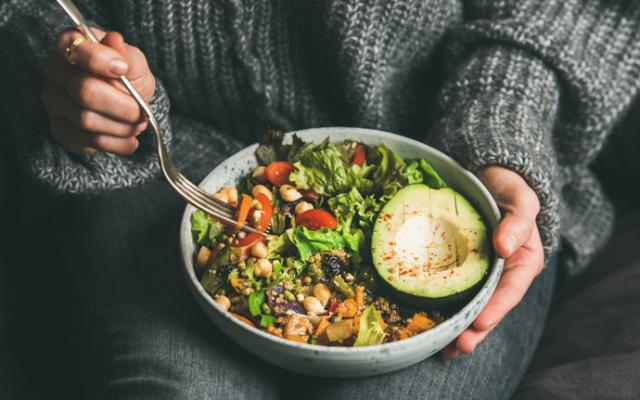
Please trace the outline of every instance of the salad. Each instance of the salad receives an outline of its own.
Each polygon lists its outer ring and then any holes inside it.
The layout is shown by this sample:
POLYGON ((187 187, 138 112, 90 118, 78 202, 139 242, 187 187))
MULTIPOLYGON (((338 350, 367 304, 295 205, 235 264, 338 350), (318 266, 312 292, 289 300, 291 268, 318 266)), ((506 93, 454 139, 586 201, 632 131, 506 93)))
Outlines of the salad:
MULTIPOLYGON (((296 342, 332 346, 366 346, 401 340, 431 329, 446 318, 437 308, 417 302, 397 301, 405 297, 430 300, 459 298, 466 289, 473 290, 485 273, 463 274, 460 280, 448 271, 464 271, 467 255, 486 252, 482 242, 472 243, 459 233, 473 228, 459 229, 456 220, 435 228, 437 234, 429 236, 432 244, 417 244, 429 250, 424 257, 403 244, 405 251, 394 242, 402 223, 394 223, 394 209, 416 203, 418 219, 420 215, 420 200, 414 201, 409 196, 435 198, 434 193, 457 196, 425 159, 404 160, 382 143, 372 147, 349 139, 341 143, 306 143, 294 134, 292 144, 284 144, 282 132, 268 132, 255 152, 259 166, 235 187, 224 187, 212 195, 236 208, 237 222, 271 234, 270 239, 227 226, 199 210, 191 215, 191 228, 196 245, 195 266, 201 285, 220 307, 247 324, 273 335, 296 342), (449 274, 453 286, 441 283, 433 284, 442 272, 449 274), (455 244, 455 254, 442 250, 455 244), (459 254, 464 247, 466 252, 464 261, 459 254), (409 256, 414 260, 408 264, 402 259, 409 256)), ((482 269, 482 262, 471 262, 473 271, 482 269)))

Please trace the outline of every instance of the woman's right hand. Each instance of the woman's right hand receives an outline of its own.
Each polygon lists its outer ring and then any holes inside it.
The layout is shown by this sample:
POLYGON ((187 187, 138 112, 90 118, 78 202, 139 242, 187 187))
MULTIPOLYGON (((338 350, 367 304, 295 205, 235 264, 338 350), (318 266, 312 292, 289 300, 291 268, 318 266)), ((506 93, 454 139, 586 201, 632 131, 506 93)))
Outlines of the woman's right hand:
POLYGON ((50 133, 70 152, 91 154, 97 151, 102 151, 125 155, 131 155, 138 147, 137 135, 145 129, 147 124, 146 117, 134 99, 118 79, 122 75, 126 75, 145 101, 149 102, 155 90, 155 79, 148 66, 146 58, 138 48, 126 44, 119 33, 94 30, 101 44, 85 40, 77 46, 72 56, 73 65, 66 59, 65 50, 81 33, 74 29, 64 31, 57 37, 56 48, 47 60, 45 68, 45 83, 42 95, 42 99, 50 117, 50 133))

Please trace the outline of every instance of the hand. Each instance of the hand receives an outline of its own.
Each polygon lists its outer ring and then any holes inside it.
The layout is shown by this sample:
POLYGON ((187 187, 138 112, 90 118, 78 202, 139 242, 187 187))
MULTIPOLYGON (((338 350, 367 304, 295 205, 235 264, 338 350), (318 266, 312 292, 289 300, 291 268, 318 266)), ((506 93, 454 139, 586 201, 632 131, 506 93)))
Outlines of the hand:
POLYGON ((113 32, 106 33, 93 29, 101 44, 85 40, 77 46, 72 56, 74 65, 65 58, 65 51, 75 39, 82 36, 77 30, 66 30, 57 37, 56 48, 48 58, 45 67, 45 82, 42 98, 44 104, 50 116, 50 132, 68 151, 91 154, 100 151, 110 152, 123 155, 130 155, 138 148, 137 137, 147 126, 146 117, 134 99, 117 78, 122 75, 126 75, 145 101, 149 102, 155 90, 155 79, 149 68, 144 54, 137 48, 126 44, 119 33, 113 32))
POLYGON ((505 316, 508 312, 520 302, 533 280, 543 269, 544 252, 535 220, 540 207, 536 194, 516 172, 500 167, 492 166, 480 170, 477 175, 494 197, 503 213, 503 218, 495 230, 493 237, 494 246, 498 254, 505 258, 504 270, 494 293, 487 304, 470 327, 463 331, 460 336, 443 350, 443 354, 450 358, 455 358, 462 352, 470 354, 505 316))

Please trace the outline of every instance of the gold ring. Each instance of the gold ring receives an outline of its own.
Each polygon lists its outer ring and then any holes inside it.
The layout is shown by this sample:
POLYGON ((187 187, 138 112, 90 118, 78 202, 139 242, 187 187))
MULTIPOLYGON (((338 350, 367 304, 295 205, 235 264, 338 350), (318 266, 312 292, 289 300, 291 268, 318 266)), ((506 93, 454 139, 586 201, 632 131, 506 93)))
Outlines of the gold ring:
POLYGON ((78 46, 87 39, 86 38, 85 36, 79 36, 73 41, 69 47, 65 48, 65 56, 69 63, 71 64, 75 64, 75 63, 72 58, 73 54, 78 46))

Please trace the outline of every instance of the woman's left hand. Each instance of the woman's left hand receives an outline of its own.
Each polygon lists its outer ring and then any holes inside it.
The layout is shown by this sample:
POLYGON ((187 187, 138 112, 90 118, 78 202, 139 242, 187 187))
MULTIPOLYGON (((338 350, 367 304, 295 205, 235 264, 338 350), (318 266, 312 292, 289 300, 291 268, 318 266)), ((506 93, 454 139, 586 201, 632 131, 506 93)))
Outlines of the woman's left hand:
POLYGON ((493 241, 496 252, 505 259, 504 270, 496 289, 489 301, 473 323, 453 342, 443 349, 443 354, 450 358, 456 358, 461 352, 471 353, 486 336, 499 324, 509 311, 519 303, 534 279, 542 270, 544 263, 544 252, 536 223, 536 219, 540 206, 537 196, 519 174, 503 167, 491 166, 478 171, 477 175, 494 197, 503 213, 503 218, 493 233, 493 241))

